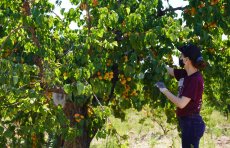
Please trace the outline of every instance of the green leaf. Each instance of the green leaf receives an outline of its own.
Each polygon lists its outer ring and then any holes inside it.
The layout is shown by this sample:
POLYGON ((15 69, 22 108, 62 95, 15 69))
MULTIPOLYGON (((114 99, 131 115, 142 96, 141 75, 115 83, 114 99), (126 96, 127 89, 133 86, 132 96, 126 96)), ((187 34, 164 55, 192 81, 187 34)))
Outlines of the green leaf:
POLYGON ((4 136, 9 138, 13 136, 13 131, 12 131, 9 129, 4 132, 4 136))
POLYGON ((38 17, 39 13, 38 9, 36 7, 31 10, 33 15, 35 18, 38 17))
POLYGON ((62 8, 60 11, 61 15, 64 15, 65 9, 66 8, 62 8))
POLYGON ((0 126, 0 133, 3 133, 4 129, 4 128, 0 126))
POLYGON ((14 76, 13 77, 13 85, 16 85, 18 82, 18 76, 16 75, 14 76))
POLYGON ((60 76, 61 75, 61 71, 57 68, 56 70, 55 68, 55 72, 56 76, 60 76))
POLYGON ((78 95, 81 95, 83 92, 85 86, 84 85, 84 84, 78 81, 77 84, 77 91, 78 95))
POLYGON ((104 33, 105 32, 101 29, 102 30, 97 30, 97 36, 102 38, 104 33))
POLYGON ((76 16, 75 15, 75 12, 73 8, 70 8, 69 12, 69 16, 72 17, 76 16))
POLYGON ((70 84, 65 84, 63 88, 64 88, 64 91, 68 94, 72 92, 72 89, 70 84))
POLYGON ((129 16, 130 12, 130 8, 127 7, 126 10, 126 11, 129 16))
POLYGON ((114 46, 118 46, 118 45, 117 41, 113 41, 115 42, 112 42, 113 47, 114 46))

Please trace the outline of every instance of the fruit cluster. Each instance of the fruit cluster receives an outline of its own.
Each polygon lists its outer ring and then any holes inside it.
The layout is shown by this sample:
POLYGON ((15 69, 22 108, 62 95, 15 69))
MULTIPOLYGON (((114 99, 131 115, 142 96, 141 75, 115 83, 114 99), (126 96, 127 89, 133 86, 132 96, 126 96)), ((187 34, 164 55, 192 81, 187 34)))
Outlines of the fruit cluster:
POLYGON ((83 118, 84 120, 84 116, 80 114, 76 113, 74 116, 77 123, 78 122, 79 123, 83 118))
POLYGON ((87 109, 87 113, 90 118, 94 113, 93 109, 91 108, 93 107, 88 107, 87 109))
MULTIPOLYGON (((191 14, 189 15, 194 16, 197 12, 196 8, 194 7, 193 7, 190 9, 186 8, 184 11, 184 13, 191 14)), ((210 5, 213 6, 219 3, 219 0, 211 0, 210 5)), ((201 1, 201 3, 202 4, 198 5, 199 10, 200 9, 206 6, 206 4, 205 3, 201 1)))
POLYGON ((102 80, 102 79, 111 81, 113 79, 114 75, 115 74, 111 71, 105 73, 104 76, 102 76, 100 71, 97 72, 98 79, 102 80))
POLYGON ((119 80, 122 85, 124 85, 129 81, 131 81, 131 77, 124 78, 126 77, 122 74, 119 75, 119 80))
POLYGON ((131 81, 133 79, 130 77, 126 77, 122 74, 119 75, 119 80, 120 82, 125 88, 124 92, 122 94, 122 98, 126 98, 126 99, 130 96, 128 95, 133 96, 137 96, 137 94, 136 90, 131 91, 133 92, 130 91, 131 89, 129 85, 127 83, 131 81))

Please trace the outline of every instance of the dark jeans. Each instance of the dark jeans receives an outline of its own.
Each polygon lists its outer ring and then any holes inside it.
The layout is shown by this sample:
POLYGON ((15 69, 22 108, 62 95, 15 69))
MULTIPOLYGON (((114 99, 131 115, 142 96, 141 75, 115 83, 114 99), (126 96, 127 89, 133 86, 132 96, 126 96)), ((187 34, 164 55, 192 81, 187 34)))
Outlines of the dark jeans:
POLYGON ((182 135, 182 148, 199 148, 199 143, 200 139, 203 135, 205 130, 205 124, 201 116, 197 114, 197 115, 188 116, 184 117, 179 117, 179 125, 181 129, 182 135))

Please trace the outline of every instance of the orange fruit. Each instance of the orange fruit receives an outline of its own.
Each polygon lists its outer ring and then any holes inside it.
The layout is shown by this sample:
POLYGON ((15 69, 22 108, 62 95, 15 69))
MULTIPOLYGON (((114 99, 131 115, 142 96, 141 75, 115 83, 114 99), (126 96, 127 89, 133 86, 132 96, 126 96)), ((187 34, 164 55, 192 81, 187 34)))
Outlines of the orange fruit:
POLYGON ((123 80, 124 76, 123 74, 122 74, 120 74, 120 78, 122 78, 123 80))
POLYGON ((127 81, 131 81, 131 77, 129 77, 128 76, 127 81))
POLYGON ((124 62, 127 62, 128 60, 128 56, 124 56, 124 62))
POLYGON ((196 10, 193 6, 191 9, 191 14, 193 17, 196 13, 196 10))
POLYGON ((80 116, 80 114, 76 113, 74 116, 75 118, 80 116))
POLYGON ((80 119, 76 119, 76 123, 77 121, 78 123, 82 120, 80 119))
POLYGON ((209 24, 210 29, 211 28, 213 28, 217 27, 216 22, 213 22, 209 24))
POLYGON ((121 84, 124 84, 122 85, 126 84, 126 80, 124 78, 121 82, 121 84))
POLYGON ((198 8, 202 8, 205 7, 205 3, 201 3, 198 7, 198 8))
POLYGON ((111 70, 111 72, 109 72, 109 75, 113 75, 114 74, 111 70))
POLYGON ((211 3, 211 5, 215 5, 220 1, 218 0, 212 0, 211 3))
POLYGON ((92 0, 93 5, 95 8, 98 4, 98 0, 92 0))
POLYGON ((122 23, 123 28, 124 27, 126 26, 126 22, 124 20, 122 23))

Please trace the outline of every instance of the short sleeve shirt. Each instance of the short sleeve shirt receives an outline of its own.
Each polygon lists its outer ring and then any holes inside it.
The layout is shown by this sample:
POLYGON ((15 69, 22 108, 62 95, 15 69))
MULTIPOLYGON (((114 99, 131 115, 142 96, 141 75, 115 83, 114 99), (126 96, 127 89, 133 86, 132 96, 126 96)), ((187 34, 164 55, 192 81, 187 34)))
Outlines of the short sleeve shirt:
POLYGON ((178 117, 187 116, 194 114, 198 114, 200 111, 202 103, 202 96, 204 87, 204 83, 203 79, 202 74, 198 71, 189 76, 188 76, 186 71, 183 69, 174 69, 174 73, 175 77, 178 81, 178 97, 181 98, 182 96, 187 97, 191 99, 189 102, 183 109, 177 108, 176 113, 178 117))

